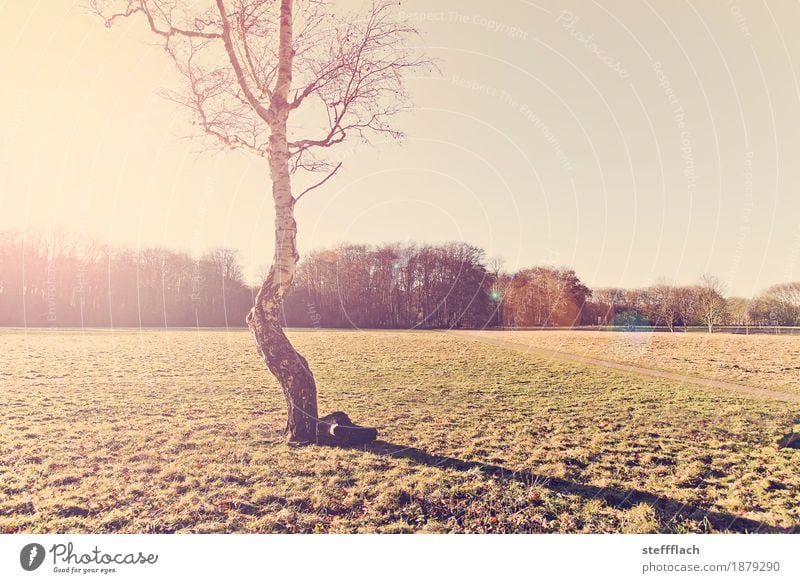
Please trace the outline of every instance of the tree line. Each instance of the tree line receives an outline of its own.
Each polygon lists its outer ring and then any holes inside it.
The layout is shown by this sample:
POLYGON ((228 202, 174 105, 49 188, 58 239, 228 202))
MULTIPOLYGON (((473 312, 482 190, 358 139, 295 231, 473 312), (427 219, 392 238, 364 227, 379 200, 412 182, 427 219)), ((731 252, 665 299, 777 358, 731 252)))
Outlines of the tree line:
POLYGON ((659 326, 674 331, 677 327, 685 330, 691 326, 703 326, 710 332, 717 326, 734 326, 748 332, 750 328, 800 326, 800 281, 773 285, 754 298, 725 297, 723 284, 714 276, 705 273, 696 285, 678 286, 662 282, 646 288, 628 290, 616 288, 601 288, 593 291, 591 301, 587 303, 584 320, 591 323, 626 327, 645 326, 659 326))
POLYGON ((483 263, 483 250, 465 243, 452 243, 437 246, 397 243, 379 246, 343 245, 330 250, 312 252, 299 265, 292 290, 284 302, 284 317, 288 326, 368 327, 373 328, 412 328, 484 327, 499 305, 491 300, 492 276, 483 263))
MULTIPOLYGON (((635 289, 607 288, 589 289, 572 269, 540 266, 507 273, 500 259, 487 259, 483 250, 471 244, 456 242, 438 245, 403 243, 377 245, 344 245, 309 253, 299 264, 293 287, 283 303, 284 324, 299 327, 421 328, 530 328, 560 326, 655 326, 674 331, 701 325, 711 331, 717 326, 758 327, 800 326, 800 282, 776 284, 754 298, 726 297, 720 280, 705 274, 695 285, 681 286, 662 281, 648 287, 635 289)), ((246 283, 236 250, 215 248, 198 257, 162 248, 126 249, 62 235, 20 234, 0 232, 0 326, 59 326, 242 327, 257 290, 246 283)))
POLYGON ((245 285, 235 250, 214 249, 197 258, 184 253, 158 248, 135 250, 120 248, 63 235, 54 235, 0 233, 0 325, 5 326, 123 327, 134 326, 160 327, 241 325, 252 301, 251 289, 245 285))

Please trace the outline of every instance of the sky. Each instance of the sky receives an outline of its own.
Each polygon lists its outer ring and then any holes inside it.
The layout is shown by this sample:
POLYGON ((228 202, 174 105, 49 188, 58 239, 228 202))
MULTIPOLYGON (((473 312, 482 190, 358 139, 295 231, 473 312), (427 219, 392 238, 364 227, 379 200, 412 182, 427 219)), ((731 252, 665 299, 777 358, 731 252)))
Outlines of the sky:
MULTIPOLYGON (((644 287, 662 278, 688 284, 710 271, 724 281, 729 295, 753 295, 773 283, 800 279, 800 40, 792 23, 800 22, 800 3, 787 1, 581 0, 563 2, 512 0, 502 2, 406 0, 396 9, 422 33, 414 43, 437 63, 439 70, 407 79, 413 107, 395 121, 406 136, 402 142, 349 143, 330 155, 344 167, 333 179, 304 197, 297 207, 300 253, 341 243, 466 240, 505 260, 507 270, 543 264, 571 266, 589 286, 644 287)), ((267 162, 249 153, 216 149, 194 138, 190 114, 158 94, 177 83, 171 62, 139 18, 108 30, 78 2, 57 0, 21 2, 0 2, 0 112, 0 229, 28 231, 58 228, 117 244, 140 247, 157 245, 197 253, 214 246, 236 247, 251 279, 270 261, 273 249, 271 196, 267 162)), ((295 191, 311 182, 298 176, 295 191)))

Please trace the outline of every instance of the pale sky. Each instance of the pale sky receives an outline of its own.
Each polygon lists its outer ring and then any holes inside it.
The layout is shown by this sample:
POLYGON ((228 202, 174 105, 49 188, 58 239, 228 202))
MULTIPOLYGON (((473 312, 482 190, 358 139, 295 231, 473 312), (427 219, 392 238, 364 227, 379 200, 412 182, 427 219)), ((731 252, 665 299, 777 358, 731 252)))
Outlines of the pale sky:
MULTIPOLYGON (((396 121, 408 137, 401 145, 345 146, 343 172, 297 204, 300 252, 341 242, 370 243, 410 239, 433 242, 463 239, 505 258, 509 269, 542 264, 570 265, 589 286, 643 286, 661 277, 688 284, 709 270, 726 282, 729 294, 750 295, 775 282, 800 279, 800 42, 800 3, 792 1, 575 0, 567 2, 508 0, 501 2, 408 0, 399 7, 419 28, 426 53, 439 61, 440 74, 408 80, 415 109, 396 121)), ((192 131, 189 114, 156 93, 175 84, 171 63, 139 18, 109 31, 81 7, 84 2, 8 0, 0 5, 0 112, 0 229, 31 230, 57 226, 104 240, 134 246, 161 245, 194 253, 214 245, 237 248, 250 276, 271 259, 273 238, 270 187, 266 162, 247 153, 214 150, 186 138, 192 131)))

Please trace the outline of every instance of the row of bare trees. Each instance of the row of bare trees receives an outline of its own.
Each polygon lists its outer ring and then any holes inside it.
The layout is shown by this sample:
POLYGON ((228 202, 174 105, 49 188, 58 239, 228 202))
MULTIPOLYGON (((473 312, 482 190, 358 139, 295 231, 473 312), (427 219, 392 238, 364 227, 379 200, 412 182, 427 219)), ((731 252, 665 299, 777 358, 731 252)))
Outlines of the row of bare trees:
POLYGON ((0 232, 0 326, 208 326, 243 325, 244 316, 252 305, 252 291, 245 286, 236 253, 228 249, 214 249, 195 259, 188 254, 156 248, 133 251, 66 236, 22 235, 0 232))
MULTIPOLYGON (((433 245, 397 243, 378 246, 346 245, 310 253, 298 266, 293 287, 287 295, 281 312, 284 325, 310 327, 417 328, 484 327, 502 326, 506 319, 511 326, 541 326, 581 324, 584 305, 591 292, 571 270, 540 267, 524 270, 512 276, 501 272, 501 261, 486 261, 483 249, 464 243, 433 245)), ((156 248, 129 250, 61 234, 56 235, 0 233, 0 326, 242 326, 258 289, 246 285, 235 250, 214 248, 197 259, 185 253, 156 248)))
POLYGON ((706 326, 710 333, 716 325, 726 324, 726 303, 721 282, 715 277, 705 273, 698 284, 687 286, 677 286, 661 281, 650 287, 638 289, 603 288, 593 291, 591 303, 587 307, 587 318, 591 323, 629 327, 640 326, 661 326, 673 331, 679 326, 685 330, 690 326, 706 326))
POLYGON ((731 298, 727 300, 729 318, 731 324, 748 328, 752 326, 800 326, 800 282, 793 282, 773 285, 755 298, 731 298))
POLYGON ((299 265, 293 288, 283 304, 286 323, 291 326, 359 327, 383 328, 414 328, 483 327, 490 321, 498 303, 491 301, 492 276, 483 263, 484 250, 465 243, 451 243, 439 246, 398 243, 380 246, 345 245, 329 250, 313 252, 299 265))
MULTIPOLYGON (((675 330, 701 325, 712 331, 716 326, 759 327, 800 326, 800 282, 774 285, 755 298, 725 297, 721 282, 707 274, 695 285, 679 286, 661 281, 650 287, 635 289, 605 288, 590 290, 570 268, 536 267, 504 274, 501 260, 487 260, 483 249, 464 243, 433 245, 397 243, 378 246, 348 245, 312 252, 299 263, 293 286, 283 305, 283 322, 289 326, 312 327, 411 328, 491 327, 528 328, 559 326, 600 325, 625 327, 654 326, 675 330)), ((65 235, 0 233, 0 326, 242 326, 257 290, 246 285, 236 251, 219 247, 197 257, 156 247, 134 251, 65 235)))
POLYGON ((705 326, 710 333, 717 326, 735 326, 749 331, 750 327, 767 327, 800 326, 800 282, 775 284, 754 298, 725 297, 723 284, 715 277, 707 274, 702 276, 698 284, 689 286, 677 286, 664 282, 642 289, 603 288, 593 291, 591 299, 586 305, 583 319, 585 323, 628 327, 643 326, 667 327, 671 332, 678 328, 686 329, 691 326, 705 326))

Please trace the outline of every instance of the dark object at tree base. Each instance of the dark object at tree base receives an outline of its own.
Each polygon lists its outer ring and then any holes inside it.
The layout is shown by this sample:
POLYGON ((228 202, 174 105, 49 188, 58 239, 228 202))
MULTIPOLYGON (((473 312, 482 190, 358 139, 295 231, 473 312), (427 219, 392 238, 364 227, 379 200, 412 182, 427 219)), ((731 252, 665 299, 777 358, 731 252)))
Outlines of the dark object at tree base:
POLYGON ((360 445, 376 440, 377 436, 377 429, 373 427, 365 427, 354 424, 345 413, 338 411, 320 418, 317 424, 317 445, 340 446, 344 447, 360 445))

